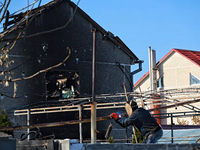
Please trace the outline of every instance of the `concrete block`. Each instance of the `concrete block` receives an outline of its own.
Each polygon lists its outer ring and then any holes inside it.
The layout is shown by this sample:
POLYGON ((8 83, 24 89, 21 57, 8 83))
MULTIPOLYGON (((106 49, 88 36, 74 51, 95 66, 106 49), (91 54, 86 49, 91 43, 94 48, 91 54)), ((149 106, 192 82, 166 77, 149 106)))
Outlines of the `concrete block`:
POLYGON ((63 140, 54 140, 54 142, 58 142, 59 144, 58 143, 58 148, 56 149, 63 150, 70 150, 70 139, 65 139, 63 140))
POLYGON ((128 143, 126 144, 117 143, 113 144, 86 144, 85 146, 85 150, 100 150, 104 149, 109 150, 131 150, 129 149, 134 150, 191 150, 196 147, 200 146, 200 144, 195 144, 197 143, 191 144, 132 144, 128 143))

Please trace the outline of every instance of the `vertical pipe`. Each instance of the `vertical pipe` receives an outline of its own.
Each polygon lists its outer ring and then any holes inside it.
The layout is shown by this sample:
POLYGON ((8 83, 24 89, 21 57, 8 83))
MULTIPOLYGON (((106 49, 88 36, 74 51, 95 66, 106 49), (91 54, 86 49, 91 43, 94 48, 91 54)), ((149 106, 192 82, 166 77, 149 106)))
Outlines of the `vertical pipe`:
POLYGON ((93 56, 92 71, 92 102, 95 102, 95 82, 96 68, 96 46, 95 35, 96 29, 92 29, 93 35, 93 56))
POLYGON ((140 64, 139 65, 138 67, 140 67, 132 72, 131 73, 131 78, 132 84, 131 89, 133 93, 134 91, 134 79, 133 78, 134 74, 138 73, 138 72, 142 71, 142 63, 145 61, 139 60, 136 62, 140 64))
MULTIPOLYGON (((82 137, 82 123, 79 123, 79 129, 80 139, 80 143, 82 143, 83 142, 82 137)), ((79 120, 82 120, 82 107, 83 106, 79 105, 79 120)))
POLYGON ((151 47, 149 47, 149 73, 150 85, 150 89, 154 94, 156 90, 156 81, 155 83, 156 79, 156 69, 155 71, 156 65, 156 54, 155 50, 151 50, 151 47))
POLYGON ((171 143, 173 143, 173 114, 171 112, 171 143))
POLYGON ((149 72, 150 86, 150 91, 154 90, 152 88, 152 65, 151 61, 152 63, 151 58, 151 49, 150 45, 148 49, 149 53, 149 72))
POLYGON ((91 142, 92 144, 96 144, 96 137, 97 139, 96 132, 96 104, 98 103, 94 102, 93 103, 92 105, 91 103, 91 142))
POLYGON ((45 93, 45 99, 47 102, 47 87, 46 80, 47 72, 45 72, 44 79, 45 83, 44 81, 45 93))
POLYGON ((155 50, 151 50, 151 62, 152 60, 151 64, 152 68, 151 67, 152 71, 151 74, 152 72, 152 89, 154 92, 152 93, 156 93, 155 92, 157 88, 156 85, 157 87, 156 82, 156 51, 155 50))
POLYGON ((93 33, 93 57, 92 72, 92 103, 94 104, 91 104, 91 143, 94 144, 96 143, 96 131, 95 133, 96 129, 96 109, 95 94, 95 82, 96 66, 96 38, 95 40, 96 29, 92 29, 91 33, 92 31, 93 33))
MULTIPOLYGON (((27 126, 31 125, 30 124, 30 109, 28 109, 27 112, 27 126)), ((27 128, 27 134, 31 133, 30 132, 30 130, 31 129, 27 128)), ((30 140, 30 135, 28 135, 28 140, 30 140)))

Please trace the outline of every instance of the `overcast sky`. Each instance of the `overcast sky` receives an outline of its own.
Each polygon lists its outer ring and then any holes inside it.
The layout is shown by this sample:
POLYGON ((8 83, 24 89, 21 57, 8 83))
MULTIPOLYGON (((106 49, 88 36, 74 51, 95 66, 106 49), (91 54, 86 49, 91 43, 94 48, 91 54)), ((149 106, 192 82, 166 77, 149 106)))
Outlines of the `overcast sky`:
MULTIPOLYGON (((107 31, 109 31, 120 38, 133 52, 140 60, 144 60, 143 67, 143 71, 142 71, 134 76, 134 82, 141 78, 149 69, 148 58, 148 48, 150 45, 152 49, 156 50, 156 60, 158 61, 165 55, 173 48, 192 50, 200 51, 200 0, 124 0, 80 0, 79 7, 84 11, 94 20, 107 31)), ((13 12, 23 7, 28 3, 30 4, 35 0, 12 0, 9 9, 12 13, 13 12)), ((43 5, 51 0, 42 0, 43 5)), ((138 66, 133 66, 132 71, 138 68, 138 66)), ((72 0, 75 4, 79 0, 72 0)), ((39 5, 37 2, 35 6, 39 5)))

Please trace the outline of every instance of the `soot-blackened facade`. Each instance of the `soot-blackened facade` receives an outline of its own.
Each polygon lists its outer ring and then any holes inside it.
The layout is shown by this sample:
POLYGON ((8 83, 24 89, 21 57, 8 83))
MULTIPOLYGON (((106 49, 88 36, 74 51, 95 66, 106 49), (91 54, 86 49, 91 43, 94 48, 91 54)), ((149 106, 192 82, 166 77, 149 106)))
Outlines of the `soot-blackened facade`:
MULTIPOLYGON (((110 32, 107 32, 72 2, 68 0, 59 0, 53 1, 32 11, 29 15, 29 25, 25 21, 20 23, 5 30, 1 35, 2 39, 7 42, 16 37, 22 30, 22 34, 14 46, 9 53, 9 58, 15 61, 10 68, 16 68, 13 72, 12 78, 20 78, 23 76, 27 77, 39 71, 60 63, 69 55, 69 48, 71 51, 69 58, 60 66, 39 74, 36 76, 27 80, 16 81, 17 87, 16 98, 10 98, 6 96, 0 102, 0 110, 5 109, 11 119, 13 125, 26 125, 26 116, 14 116, 13 111, 17 109, 39 107, 56 105, 55 100, 62 99, 66 99, 71 95, 78 97, 92 96, 92 84, 93 36, 92 30, 95 29, 96 65, 96 94, 115 93, 120 93, 124 92, 123 83, 125 83, 127 91, 131 91, 132 87, 130 69, 131 63, 139 60, 124 43, 110 32)), ((45 123, 49 122, 73 120, 77 120, 77 113, 71 112, 58 113, 31 115, 30 124, 45 123)), ((55 133, 58 138, 78 138, 78 127, 74 125, 72 126, 66 126, 51 128, 42 129, 45 134, 55 133)), ((14 84, 12 81, 8 87, 2 85, 1 92, 12 97, 14 93, 14 84)), ((97 116, 104 116, 116 110, 97 110, 97 116)), ((102 123, 103 129, 99 134, 102 138, 109 124, 102 123)), ((90 124, 85 125, 87 126, 83 126, 83 138, 88 133, 87 128, 90 124)), ((20 135, 22 131, 15 131, 16 137, 20 135)), ((21 12, 15 19, 24 15, 21 12)), ((85 116, 88 117, 90 112, 85 112, 85 116)))

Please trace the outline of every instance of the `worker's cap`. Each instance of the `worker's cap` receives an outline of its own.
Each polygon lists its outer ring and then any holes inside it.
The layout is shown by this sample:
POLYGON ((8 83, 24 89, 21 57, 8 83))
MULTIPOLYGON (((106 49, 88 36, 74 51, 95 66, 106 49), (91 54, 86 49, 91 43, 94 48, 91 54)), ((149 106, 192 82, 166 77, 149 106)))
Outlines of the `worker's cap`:
POLYGON ((138 107, 137 103, 133 100, 130 100, 126 102, 132 107, 132 109, 138 108, 138 107))

